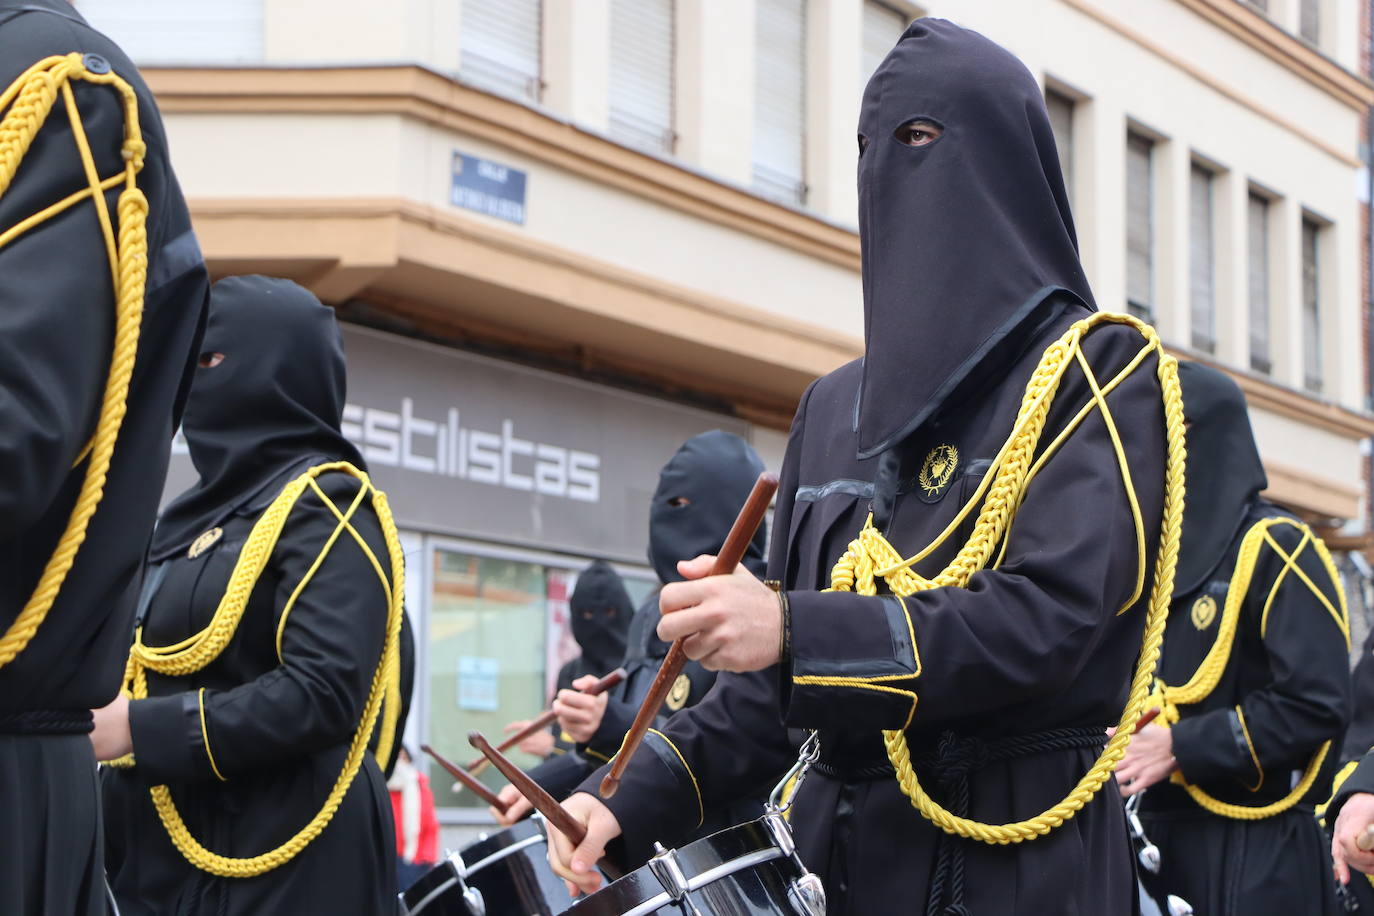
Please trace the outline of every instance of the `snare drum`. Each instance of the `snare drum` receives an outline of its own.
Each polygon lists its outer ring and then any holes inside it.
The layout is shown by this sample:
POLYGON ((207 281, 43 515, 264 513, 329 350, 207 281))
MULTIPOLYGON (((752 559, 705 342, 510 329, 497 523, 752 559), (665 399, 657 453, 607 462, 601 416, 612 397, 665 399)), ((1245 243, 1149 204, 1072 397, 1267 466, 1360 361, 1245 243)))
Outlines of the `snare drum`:
POLYGON ((542 817, 535 815, 510 827, 480 838, 449 857, 402 895, 403 913, 414 916, 554 916, 564 912, 573 901, 563 881, 555 875, 547 861, 547 838, 542 817))
POLYGON ((646 916, 657 913, 694 916, 825 916, 825 898, 820 879, 808 872, 797 857, 790 830, 781 815, 767 814, 761 819, 723 830, 674 851, 661 850, 644 866, 583 899, 566 911, 566 916, 646 916))

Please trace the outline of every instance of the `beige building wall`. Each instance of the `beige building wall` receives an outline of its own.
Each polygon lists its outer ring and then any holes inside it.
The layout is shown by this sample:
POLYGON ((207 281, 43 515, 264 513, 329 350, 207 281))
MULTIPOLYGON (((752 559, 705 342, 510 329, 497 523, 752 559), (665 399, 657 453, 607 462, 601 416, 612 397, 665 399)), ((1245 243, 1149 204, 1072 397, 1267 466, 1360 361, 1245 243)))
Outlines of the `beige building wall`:
MULTIPOLYGON (((674 16, 673 154, 635 152, 607 137, 611 0, 544 0, 539 101, 503 99, 465 85, 461 75, 462 0, 232 0, 243 32, 197 30, 198 3, 174 5, 184 31, 165 46, 126 39, 114 0, 79 0, 78 5, 136 50, 163 102, 177 163, 208 255, 217 270, 261 269, 295 276, 330 302, 366 301, 442 336, 524 342, 534 353, 571 354, 669 392, 685 390, 722 400, 763 428, 780 431, 807 380, 861 354, 862 317, 853 183, 866 0, 805 0, 805 204, 797 206, 767 200, 752 190, 756 0, 676 0, 674 16), (519 227, 448 204, 454 151, 489 158, 528 173, 527 221, 519 227)), ((1125 305, 1125 138, 1128 125, 1154 138, 1156 320, 1163 336, 1182 355, 1190 355, 1188 179, 1195 159, 1214 171, 1217 349, 1207 357, 1242 377, 1277 496, 1317 517, 1350 518, 1360 514, 1360 442, 1374 427, 1364 412, 1357 189, 1360 116, 1374 92, 1358 75, 1358 8, 1354 0, 1324 0, 1316 46, 1297 37, 1297 0, 1269 0, 1271 19, 1234 0, 936 0, 918 5, 892 0, 892 9, 952 17, 1010 47, 1043 83, 1074 98, 1072 191, 1085 264, 1102 308, 1125 305), (1252 185, 1271 196, 1272 373, 1248 369, 1246 198, 1252 185), (1300 227, 1305 213, 1324 222, 1320 284, 1324 360, 1320 395, 1303 390, 1300 227)))

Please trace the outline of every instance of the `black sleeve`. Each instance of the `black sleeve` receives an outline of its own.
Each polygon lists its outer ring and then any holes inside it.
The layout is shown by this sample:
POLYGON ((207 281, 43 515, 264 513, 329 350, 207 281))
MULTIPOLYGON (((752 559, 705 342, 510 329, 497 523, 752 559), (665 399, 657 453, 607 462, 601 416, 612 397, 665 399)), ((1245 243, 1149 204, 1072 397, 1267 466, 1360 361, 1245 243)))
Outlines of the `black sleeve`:
POLYGON ((1286 780, 1288 770, 1303 768, 1325 740, 1338 738, 1349 718, 1351 685, 1348 673, 1348 631, 1337 581, 1327 569, 1310 532, 1287 523, 1270 527, 1246 597, 1246 620, 1257 620, 1272 679, 1265 687, 1247 694, 1239 705, 1184 718, 1173 726, 1173 749, 1183 775, 1194 784, 1230 777, 1257 791, 1269 773, 1278 773, 1286 780))
MULTIPOLYGON (((784 718, 790 727, 875 731, 905 729, 917 714, 926 726, 969 718, 1030 699, 1058 694, 1073 683, 1122 612, 1134 606, 1132 625, 1141 626, 1152 573, 1151 558, 1163 501, 1164 422, 1154 358, 1150 355, 1106 397, 1113 423, 1122 443, 1125 467, 1120 464, 1110 428, 1099 409, 1091 411, 1029 485, 1010 532, 1003 562, 974 574, 966 588, 938 587, 903 598, 836 592, 789 591, 790 682, 784 718), (1139 505, 1139 529, 1131 497, 1139 505)), ((1096 331, 1109 336, 1089 359, 1102 386, 1144 345, 1135 332, 1096 331)), ((1055 402, 1077 407, 1094 401, 1082 369, 1075 364, 1064 376, 1055 402)), ((1041 443, 1055 438, 1048 430, 1041 443)))
MULTIPOLYGON (((357 728, 383 648, 388 610, 387 588, 357 540, 347 532, 337 538, 288 613, 285 608, 292 593, 316 561, 339 522, 335 514, 308 488, 291 512, 268 567, 275 579, 274 616, 282 631, 278 667, 247 683, 227 690, 209 689, 131 702, 130 717, 136 760, 145 777, 154 782, 226 779, 348 742, 357 728)), ((351 527, 377 558, 389 581, 390 569, 380 524, 366 497, 351 518, 351 527)), ((346 513, 358 490, 358 481, 342 474, 325 474, 318 483, 339 512, 346 513)))
POLYGON ((1344 781, 1330 802, 1324 814, 1324 821, 1329 827, 1334 825, 1341 808, 1350 797, 1359 793, 1374 794, 1374 749, 1367 753, 1354 770, 1344 781))
POLYGON ((558 753, 551 756, 526 772, 535 782, 556 799, 561 800, 572 794, 579 784, 587 778, 593 767, 580 755, 576 753, 558 753))

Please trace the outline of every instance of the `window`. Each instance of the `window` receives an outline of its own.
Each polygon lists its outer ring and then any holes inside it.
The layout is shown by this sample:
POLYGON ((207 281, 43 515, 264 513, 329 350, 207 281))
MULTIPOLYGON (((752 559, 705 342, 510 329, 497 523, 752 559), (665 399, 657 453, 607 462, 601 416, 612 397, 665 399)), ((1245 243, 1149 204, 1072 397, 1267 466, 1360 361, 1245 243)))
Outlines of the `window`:
POLYGON ((755 100, 753 150, 753 185, 764 195, 795 204, 804 203, 806 189, 804 178, 805 80, 805 0, 757 0, 756 13, 755 100))
POLYGON ((1301 38, 1315 45, 1320 43, 1320 0, 1300 0, 1298 33, 1301 38))
POLYGON ((859 88, 862 93, 872 75, 900 38, 908 23, 908 17, 900 11, 874 0, 867 0, 864 5, 860 57, 859 88))
POLYGON ((663 153, 671 153, 674 145, 673 121, 674 71, 674 0, 612 0, 611 9, 609 76, 609 134, 628 144, 663 153))
POLYGON ((538 102, 541 89, 541 0, 464 0, 461 7, 460 38, 460 76, 475 85, 496 93, 527 101, 538 102))
POLYGON ((1304 217, 1302 221, 1302 288, 1304 367, 1304 384, 1311 391, 1318 392, 1322 391, 1322 333, 1320 309, 1320 285, 1319 280, 1321 235, 1322 227, 1314 220, 1304 217))
POLYGON ((161 63, 221 64, 262 61, 264 54, 264 0, 220 0, 214 3, 189 3, 184 0, 78 0, 75 7, 92 25, 118 43, 129 57, 138 65, 161 63))
POLYGON ((1208 170, 1194 162, 1190 169, 1189 249, 1190 304, 1191 310, 1191 341, 1194 348, 1210 353, 1214 351, 1216 339, 1214 218, 1213 197, 1214 175, 1208 170))
POLYGON ((1248 250, 1247 279, 1249 308, 1250 367, 1265 374, 1272 371, 1270 342, 1269 199, 1251 191, 1248 198, 1247 221, 1248 250))
POLYGON ((1154 243, 1152 158, 1154 142, 1148 138, 1133 131, 1128 133, 1126 156, 1126 277, 1127 309, 1129 313, 1147 321, 1153 321, 1153 247, 1154 243))
POLYGON ((1242 4, 1253 8, 1262 13, 1268 14, 1269 8, 1269 0, 1239 0, 1242 4))
POLYGON ((1075 101, 1063 93, 1051 89, 1046 89, 1046 104, 1051 127, 1053 131, 1063 179, 1071 203, 1073 196, 1073 124, 1075 101))

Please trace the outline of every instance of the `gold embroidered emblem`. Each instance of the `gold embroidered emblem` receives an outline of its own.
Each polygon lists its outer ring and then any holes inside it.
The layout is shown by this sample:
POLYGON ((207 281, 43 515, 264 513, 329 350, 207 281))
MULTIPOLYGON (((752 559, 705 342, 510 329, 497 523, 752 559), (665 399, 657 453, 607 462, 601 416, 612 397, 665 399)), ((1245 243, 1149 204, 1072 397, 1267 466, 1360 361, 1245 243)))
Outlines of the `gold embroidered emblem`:
POLYGON ((1191 609, 1191 620, 1197 630, 1206 630, 1215 619, 1217 611, 1216 600, 1209 595, 1203 595, 1196 600, 1191 609))
POLYGON ((957 448, 950 445, 938 445, 928 454, 918 476, 918 482, 928 497, 934 497, 942 494, 949 484, 957 467, 959 455, 957 448))
POLYGON ((685 705, 691 690, 691 680, 686 674, 680 674, 674 683, 666 700, 667 707, 674 711, 680 710, 685 705))
POLYGON ((221 527, 215 527, 205 532, 196 538, 189 548, 187 554, 188 558, 193 559, 202 554, 217 542, 222 536, 223 532, 221 527))

